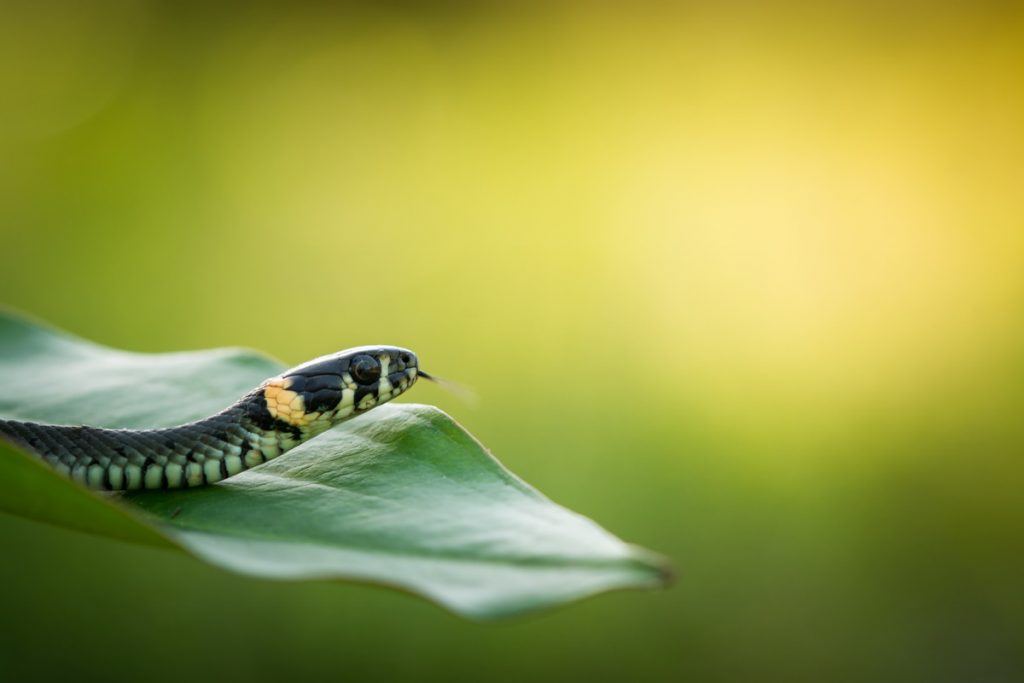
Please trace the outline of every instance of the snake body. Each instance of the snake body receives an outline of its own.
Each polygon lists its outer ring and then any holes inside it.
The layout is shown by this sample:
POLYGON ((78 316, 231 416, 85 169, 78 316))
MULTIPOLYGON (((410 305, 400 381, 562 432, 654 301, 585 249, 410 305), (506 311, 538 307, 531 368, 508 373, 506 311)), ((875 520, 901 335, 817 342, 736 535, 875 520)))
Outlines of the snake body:
POLYGON ((228 408, 208 418, 175 427, 147 430, 110 429, 85 426, 56 425, 14 420, 0 420, 0 435, 38 456, 57 471, 90 488, 102 490, 169 489, 197 487, 217 482, 272 459, 344 421, 363 413, 405 392, 419 378, 418 360, 413 352, 398 347, 376 346, 351 349, 309 361, 263 382, 228 408))

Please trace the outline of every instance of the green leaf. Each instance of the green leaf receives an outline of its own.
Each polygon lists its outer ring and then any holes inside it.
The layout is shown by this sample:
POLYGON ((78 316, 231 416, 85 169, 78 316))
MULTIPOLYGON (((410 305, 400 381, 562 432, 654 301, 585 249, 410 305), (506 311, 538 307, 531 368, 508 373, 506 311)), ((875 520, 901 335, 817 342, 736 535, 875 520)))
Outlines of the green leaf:
MULTIPOLYGON (((208 487, 193 490, 139 492, 127 495, 94 494, 57 475, 36 459, 0 441, 0 511, 132 542, 179 548, 216 566, 254 576, 279 579, 344 579, 385 585, 424 596, 468 618, 497 618, 552 606, 611 589, 665 585, 668 567, 660 557, 624 543, 589 520, 555 504, 509 472, 457 423, 435 407, 389 403, 322 435, 267 464, 208 487)), ((11 314, 0 314, 0 417, 112 427, 163 427, 209 415, 235 401, 242 393, 283 368, 279 363, 253 352, 231 349, 165 354, 136 354, 106 348, 59 333, 11 314)))

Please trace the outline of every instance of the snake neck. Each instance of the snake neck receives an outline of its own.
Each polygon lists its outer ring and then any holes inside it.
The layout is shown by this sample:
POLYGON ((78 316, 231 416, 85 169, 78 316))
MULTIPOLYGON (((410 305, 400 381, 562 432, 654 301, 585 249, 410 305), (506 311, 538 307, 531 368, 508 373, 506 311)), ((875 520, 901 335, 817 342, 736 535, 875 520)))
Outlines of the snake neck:
POLYGON ((268 409, 263 386, 218 414, 193 423, 167 428, 144 430, 109 429, 85 426, 52 425, 0 419, 0 435, 40 457, 59 472, 91 488, 103 490, 126 490, 194 487, 217 482, 275 458, 332 426, 333 415, 298 425, 274 416, 268 409))

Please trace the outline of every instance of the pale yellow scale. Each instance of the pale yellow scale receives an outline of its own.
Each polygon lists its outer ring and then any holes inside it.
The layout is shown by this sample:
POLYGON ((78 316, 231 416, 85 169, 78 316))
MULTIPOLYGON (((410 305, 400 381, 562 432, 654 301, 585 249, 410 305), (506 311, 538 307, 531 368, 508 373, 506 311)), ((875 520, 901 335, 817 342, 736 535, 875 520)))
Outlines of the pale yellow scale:
POLYGON ((382 403, 390 400, 392 394, 393 386, 390 381, 389 376, 390 355, 384 354, 378 357, 381 365, 379 385, 377 395, 377 399, 382 403))
POLYGON ((301 394, 290 390, 292 383, 291 378, 275 378, 268 381, 264 389, 264 395, 268 411, 274 418, 298 427, 308 426, 322 415, 318 412, 306 412, 303 398, 301 394))

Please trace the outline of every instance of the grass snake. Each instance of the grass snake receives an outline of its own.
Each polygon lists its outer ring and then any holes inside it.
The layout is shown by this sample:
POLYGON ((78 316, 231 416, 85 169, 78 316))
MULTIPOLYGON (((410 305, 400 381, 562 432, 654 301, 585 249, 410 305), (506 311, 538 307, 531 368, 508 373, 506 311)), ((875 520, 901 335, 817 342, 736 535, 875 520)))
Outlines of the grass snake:
POLYGON ((420 377, 433 378, 419 370, 417 356, 404 348, 384 346, 367 346, 342 351, 301 364, 263 382, 223 411, 198 421, 174 427, 146 430, 110 429, 86 426, 56 425, 14 420, 0 420, 0 435, 37 455, 57 471, 90 488, 102 490, 171 489, 196 487, 218 482, 274 458, 346 420, 359 415, 406 392, 420 377))

